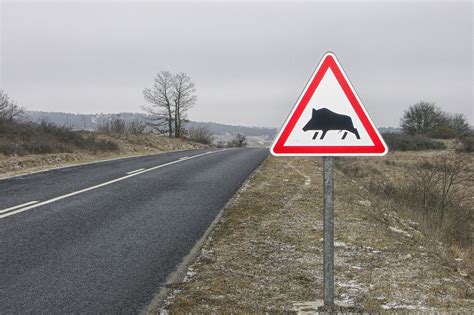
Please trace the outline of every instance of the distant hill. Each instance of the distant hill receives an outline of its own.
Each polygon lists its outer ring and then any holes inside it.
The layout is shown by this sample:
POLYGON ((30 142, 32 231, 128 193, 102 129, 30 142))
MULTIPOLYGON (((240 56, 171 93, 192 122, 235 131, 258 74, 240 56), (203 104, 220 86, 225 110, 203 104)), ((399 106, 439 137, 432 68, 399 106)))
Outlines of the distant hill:
MULTIPOLYGON (((78 114, 58 112, 26 111, 25 113, 27 117, 33 121, 38 122, 45 120, 61 126, 67 126, 75 130, 95 130, 100 123, 109 119, 112 117, 119 117, 127 122, 132 121, 147 121, 149 116, 143 113, 129 113, 105 114, 78 114)), ((277 130, 274 128, 254 127, 234 125, 230 125, 212 122, 198 122, 192 121, 187 124, 187 128, 200 127, 206 127, 212 130, 217 135, 235 134, 240 133, 249 136, 267 136, 274 137, 277 130)))
POLYGON ((379 133, 401 133, 402 131, 402 129, 397 127, 381 127, 377 129, 381 132, 379 133))

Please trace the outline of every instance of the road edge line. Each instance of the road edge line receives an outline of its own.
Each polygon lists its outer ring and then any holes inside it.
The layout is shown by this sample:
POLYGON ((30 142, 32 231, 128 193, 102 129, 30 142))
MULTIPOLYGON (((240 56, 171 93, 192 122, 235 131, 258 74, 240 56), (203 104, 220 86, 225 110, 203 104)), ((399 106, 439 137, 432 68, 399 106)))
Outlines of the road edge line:
POLYGON ((182 260, 174 271, 170 273, 162 285, 157 294, 155 294, 151 302, 142 309, 139 313, 143 315, 147 315, 156 314, 162 311, 163 304, 172 291, 171 284, 182 283, 186 276, 188 267, 192 265, 201 252, 202 248, 208 240, 209 236, 220 221, 225 212, 229 209, 236 199, 247 185, 250 180, 251 181, 263 164, 269 157, 268 155, 249 175, 234 194, 219 211, 214 219, 201 237, 196 242, 190 251, 182 260))

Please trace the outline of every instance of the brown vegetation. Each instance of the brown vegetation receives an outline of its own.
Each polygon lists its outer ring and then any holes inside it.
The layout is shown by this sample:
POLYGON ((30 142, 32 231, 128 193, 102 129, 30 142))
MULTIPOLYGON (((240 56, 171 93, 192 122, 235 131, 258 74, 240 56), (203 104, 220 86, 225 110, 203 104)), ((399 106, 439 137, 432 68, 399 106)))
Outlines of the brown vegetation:
POLYGON ((120 134, 109 132, 102 133, 94 132, 78 132, 46 123, 39 125, 26 123, 19 129, 17 125, 7 133, 1 131, 4 125, 0 124, 0 177, 38 170, 106 159, 147 154, 154 154, 169 151, 195 149, 202 148, 204 145, 181 139, 169 138, 164 136, 149 134, 138 134, 127 132, 120 134))
POLYGON ((213 133, 209 128, 205 127, 199 127, 195 128, 191 128, 185 131, 185 137, 191 141, 195 142, 209 145, 212 144, 214 137, 213 133))
POLYGON ((34 154, 69 153, 80 151, 88 152, 94 154, 101 152, 111 152, 119 150, 117 144, 111 141, 102 139, 98 139, 96 133, 86 132, 81 133, 73 131, 68 128, 54 125, 45 121, 39 124, 29 122, 12 120, 0 119, 0 153, 6 156, 12 156, 34 154))
MULTIPOLYGON (((452 251, 461 252, 466 257, 474 258, 473 238, 474 216, 474 155, 458 152, 451 149, 447 151, 435 152, 403 153, 392 153, 382 159, 355 158, 338 160, 338 168, 347 175, 354 178, 360 178, 365 187, 385 200, 386 205, 409 219, 420 223, 420 228, 426 237, 435 242, 441 242, 450 246, 452 251)), ((470 277, 474 276, 474 267, 466 262, 465 268, 470 277)))

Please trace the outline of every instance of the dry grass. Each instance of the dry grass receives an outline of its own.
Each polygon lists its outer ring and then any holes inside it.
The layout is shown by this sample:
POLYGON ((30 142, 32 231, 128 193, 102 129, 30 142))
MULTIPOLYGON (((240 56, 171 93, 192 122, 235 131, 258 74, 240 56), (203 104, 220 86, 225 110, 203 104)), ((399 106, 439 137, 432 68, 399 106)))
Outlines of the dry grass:
MULTIPOLYGON (((419 229, 423 234, 427 244, 440 242, 446 244, 446 249, 440 253, 449 257, 453 256, 462 259, 461 265, 462 273, 467 275, 471 280, 474 276, 474 249, 472 241, 474 237, 474 223, 473 219, 474 213, 474 180, 472 176, 474 169, 474 154, 454 153, 454 147, 452 141, 446 144, 451 148, 447 151, 435 152, 408 152, 404 153, 394 152, 380 159, 356 158, 340 160, 337 167, 349 177, 358 178, 359 183, 373 194, 377 195, 383 206, 392 210, 402 217, 419 223, 419 229), (435 190, 435 195, 429 199, 428 206, 424 206, 420 187, 414 187, 423 180, 416 178, 421 176, 416 167, 428 163, 434 165, 439 161, 445 161, 446 158, 451 163, 463 164, 464 171, 471 174, 460 174, 468 178, 467 180, 457 183, 452 187, 453 193, 446 208, 446 214, 441 222, 440 217, 439 200, 439 192, 435 190)), ((434 184, 430 184, 430 189, 434 189, 434 184)))
POLYGON ((2 177, 50 168, 76 164, 111 158, 148 154, 154 154, 162 152, 191 149, 196 149, 205 147, 204 145, 187 141, 181 139, 169 138, 164 136, 148 135, 140 135, 136 136, 130 135, 111 136, 99 134, 95 137, 99 140, 112 142, 118 146, 119 150, 115 152, 98 152, 94 153, 84 150, 79 150, 73 153, 63 153, 15 156, 5 156, 0 153, 0 177, 2 177))
MULTIPOLYGON (((279 158, 269 157, 247 183, 244 189, 230 207, 226 209, 221 221, 211 234, 197 259, 190 267, 183 283, 175 284, 173 293, 163 307, 172 313, 180 312, 278 312, 291 311, 297 301, 310 301, 322 298, 322 179, 320 158, 279 158)), ((404 218, 380 197, 367 190, 362 182, 337 171, 336 178, 336 217, 335 228, 336 250, 336 297, 347 305, 351 305, 370 310, 398 309, 413 310, 470 312, 474 307, 472 279, 463 272, 460 257, 439 254, 449 252, 446 246, 426 239, 416 222, 404 218)), ((382 168, 387 165, 384 159, 374 159, 382 168)))

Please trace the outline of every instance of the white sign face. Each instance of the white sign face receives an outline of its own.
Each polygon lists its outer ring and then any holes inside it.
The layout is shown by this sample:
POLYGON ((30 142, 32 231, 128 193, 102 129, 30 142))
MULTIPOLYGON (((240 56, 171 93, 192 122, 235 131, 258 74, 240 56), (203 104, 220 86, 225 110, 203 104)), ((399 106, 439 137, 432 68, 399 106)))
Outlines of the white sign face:
POLYGON ((351 155, 384 155, 387 151, 387 147, 371 120, 333 53, 327 53, 312 76, 272 146, 271 151, 273 155, 310 155, 322 156, 351 155))

